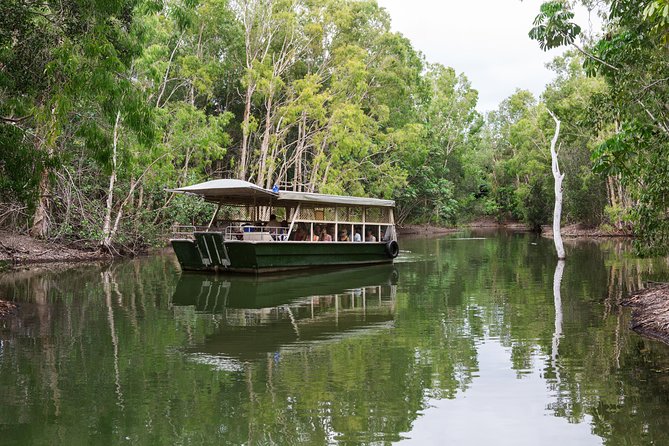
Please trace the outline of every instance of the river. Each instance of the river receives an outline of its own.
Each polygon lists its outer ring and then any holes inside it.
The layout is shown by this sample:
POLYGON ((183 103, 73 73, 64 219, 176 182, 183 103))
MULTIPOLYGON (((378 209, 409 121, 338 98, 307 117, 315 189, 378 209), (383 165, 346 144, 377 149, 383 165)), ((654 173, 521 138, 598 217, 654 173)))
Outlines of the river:
POLYGON ((0 321, 0 445, 157 444, 259 444, 554 445, 669 445, 669 346, 640 337, 629 330, 630 313, 616 304, 621 297, 644 286, 644 282, 668 280, 667 259, 637 260, 625 241, 567 243, 567 262, 557 263, 551 241, 528 234, 485 232, 401 240, 402 252, 394 266, 306 272, 296 276, 275 276, 261 279, 180 273, 174 258, 168 255, 107 264, 40 268, 0 275, 0 297, 21 303, 20 317, 0 321))

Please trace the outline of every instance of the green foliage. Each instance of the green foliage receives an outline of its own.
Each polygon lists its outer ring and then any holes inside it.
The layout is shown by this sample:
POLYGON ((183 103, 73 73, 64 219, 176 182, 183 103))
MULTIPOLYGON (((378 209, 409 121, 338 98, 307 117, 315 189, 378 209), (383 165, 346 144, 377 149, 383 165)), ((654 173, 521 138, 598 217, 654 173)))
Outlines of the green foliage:
POLYGON ((551 221, 551 216, 553 200, 550 194, 553 190, 544 186, 544 177, 537 177, 532 179, 530 185, 523 185, 517 192, 523 204, 523 221, 534 230, 540 232, 542 225, 551 221))
POLYGON ((535 17, 534 26, 528 34, 531 39, 539 41, 540 47, 544 51, 561 46, 573 43, 581 31, 580 27, 571 21, 574 17, 574 15, 563 1, 552 1, 543 3, 540 7, 540 14, 535 17))
MULTIPOLYGON (((57 3, 4 2, 0 8, 0 173, 1 199, 25 211, 23 228, 30 226, 29 212, 46 198, 53 237, 102 240, 109 237, 126 246, 135 246, 157 238, 174 221, 191 222, 209 212, 198 204, 191 208, 163 189, 216 177, 242 177, 265 187, 288 184, 300 190, 394 198, 399 221, 451 224, 483 215, 526 222, 534 227, 548 222, 552 184, 548 146, 555 125, 544 109, 549 108, 561 119, 560 162, 565 174, 565 219, 595 225, 603 223, 605 205, 629 207, 633 198, 646 218, 661 216, 663 187, 652 164, 665 165, 650 149, 666 143, 666 81, 666 55, 658 47, 664 39, 666 0, 644 0, 640 6, 630 0, 612 1, 608 37, 593 43, 585 60, 570 52, 552 62, 557 77, 540 98, 520 89, 484 118, 476 110, 478 94, 465 75, 443 65, 428 63, 404 36, 391 30, 389 13, 372 0, 280 0, 268 7, 264 0, 213 0, 164 2, 129 0, 111 2, 71 0, 57 3), (102 229, 105 220, 117 229, 102 229)), ((553 1, 543 4, 530 34, 545 49, 575 43, 580 31, 567 2, 553 1)))
MULTIPOLYGON (((666 49, 667 28, 669 8, 665 0, 614 0, 606 7, 605 37, 594 40, 588 51, 578 48, 585 55, 584 66, 589 76, 602 76, 609 89, 588 92, 595 128, 600 131, 591 146, 593 171, 613 182, 608 185, 610 208, 609 216, 617 215, 619 227, 625 214, 631 216, 635 232, 639 237, 637 246, 640 253, 657 254, 669 252, 669 227, 666 223, 666 199, 669 163, 664 150, 669 142, 669 113, 665 105, 669 86, 665 79, 669 64, 666 49), (620 181, 625 189, 614 187, 620 181), (625 211, 617 211, 621 205, 625 211)), ((544 48, 573 43, 579 31, 571 24, 567 4, 544 3, 537 24, 553 20, 554 30, 550 35, 535 28, 529 33, 544 48), (551 35, 571 36, 563 41, 551 40, 551 35)))

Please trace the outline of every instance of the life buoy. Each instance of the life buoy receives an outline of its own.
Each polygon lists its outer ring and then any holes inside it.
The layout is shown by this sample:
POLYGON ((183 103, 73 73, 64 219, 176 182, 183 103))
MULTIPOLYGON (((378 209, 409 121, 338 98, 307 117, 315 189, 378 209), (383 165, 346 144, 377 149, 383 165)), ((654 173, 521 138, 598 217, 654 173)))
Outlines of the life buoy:
POLYGON ((389 257, 394 258, 398 257, 399 251, 399 246, 397 242, 398 241, 392 240, 385 245, 385 249, 389 257))

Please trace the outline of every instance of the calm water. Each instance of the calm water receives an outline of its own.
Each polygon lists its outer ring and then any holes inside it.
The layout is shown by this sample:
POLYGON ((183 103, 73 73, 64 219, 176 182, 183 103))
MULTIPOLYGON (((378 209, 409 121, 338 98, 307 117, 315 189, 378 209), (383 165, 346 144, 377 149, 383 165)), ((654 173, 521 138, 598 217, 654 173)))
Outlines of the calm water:
POLYGON ((257 280, 206 275, 181 275, 172 257, 166 256, 114 264, 47 271, 26 271, 0 277, 0 296, 22 303, 21 318, 0 322, 0 445, 15 444, 370 444, 619 445, 669 444, 669 347, 640 337, 629 331, 629 313, 615 304, 622 296, 643 286, 644 281, 669 279, 666 260, 635 260, 624 244, 611 242, 570 245, 563 271, 553 257, 551 242, 528 235, 488 233, 402 241, 403 253, 394 267, 377 267, 257 280))

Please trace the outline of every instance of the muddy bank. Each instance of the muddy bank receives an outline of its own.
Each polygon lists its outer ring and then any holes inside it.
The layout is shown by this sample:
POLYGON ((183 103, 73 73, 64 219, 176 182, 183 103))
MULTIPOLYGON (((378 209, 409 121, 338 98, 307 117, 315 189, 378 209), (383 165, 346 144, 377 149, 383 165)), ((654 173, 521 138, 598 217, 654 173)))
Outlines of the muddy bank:
POLYGON ((462 228, 450 227, 443 227, 431 225, 406 225, 402 226, 397 226, 397 231, 399 235, 423 235, 446 234, 453 233, 462 230, 462 228))
POLYGON ((462 231, 468 229, 502 229, 523 232, 529 231, 528 227, 523 223, 511 222, 500 223, 493 219, 487 218, 483 218, 459 226, 449 227, 427 224, 405 225, 397 226, 397 232, 401 235, 423 235, 427 236, 432 235, 448 234, 462 231))
POLYGON ((634 293, 624 299, 621 304, 632 308, 632 317, 631 328, 636 332, 640 334, 663 342, 669 344, 669 283, 664 283, 660 284, 655 284, 646 289, 634 293))
MULTIPOLYGON (((597 238, 620 237, 633 237, 630 233, 612 228, 610 229, 604 229, 600 227, 591 228, 576 224, 568 225, 561 228, 561 234, 563 238, 597 238)), ((553 231, 552 226, 547 225, 542 227, 542 236, 553 238, 553 231)))
POLYGON ((40 240, 34 239, 29 236, 0 231, 0 270, 10 268, 14 266, 36 263, 71 262, 110 259, 111 255, 92 249, 81 249, 68 245, 40 240))

